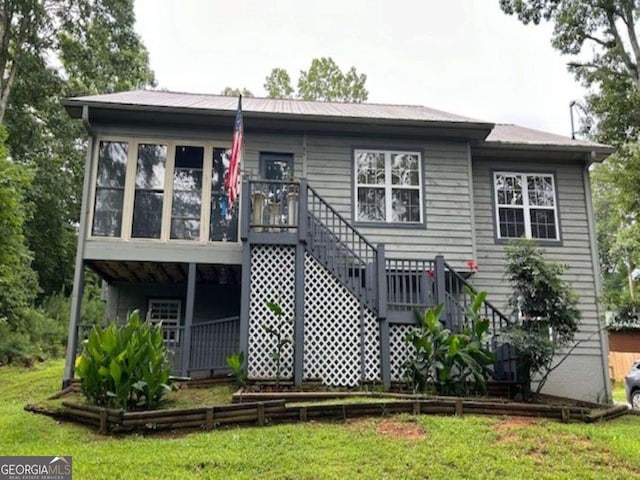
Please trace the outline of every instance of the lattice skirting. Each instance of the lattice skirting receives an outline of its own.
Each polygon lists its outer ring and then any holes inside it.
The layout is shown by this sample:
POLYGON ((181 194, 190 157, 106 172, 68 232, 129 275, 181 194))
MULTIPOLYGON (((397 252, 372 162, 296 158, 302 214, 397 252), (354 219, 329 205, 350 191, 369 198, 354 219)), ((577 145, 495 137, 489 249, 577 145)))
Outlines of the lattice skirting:
POLYGON ((372 380, 379 379, 379 330, 377 320, 373 314, 366 309, 361 317, 361 306, 358 300, 328 271, 314 258, 308 252, 305 256, 305 288, 304 357, 303 378, 320 378, 326 385, 345 386, 355 386, 363 379, 372 380))
MULTIPOLYGON (((306 252, 304 266, 304 310, 303 379, 321 379, 325 384, 335 386, 354 386, 364 381, 380 381, 380 335, 379 322, 373 312, 361 305, 357 298, 311 255, 306 252)), ((295 247, 281 246, 255 246, 251 248, 248 359, 248 374, 250 378, 274 378, 276 374, 276 363, 273 357, 277 340, 266 331, 265 326, 277 328, 278 319, 266 308, 266 301, 277 301, 283 309, 285 319, 293 319, 295 310, 295 247)), ((293 377, 294 346, 288 343, 284 348, 281 361, 281 378, 293 377)), ((294 323, 285 323, 283 335, 294 338, 294 323)))
MULTIPOLYGON (((247 361, 249 378, 276 378, 276 363, 273 357, 273 353, 276 349, 276 339, 267 333, 265 326, 277 328, 278 319, 266 306, 266 301, 277 301, 284 311, 283 319, 290 320, 294 318, 295 306, 295 247, 285 246, 253 246, 251 250, 251 283, 250 292, 248 356, 247 361)), ((283 349, 281 361, 281 378, 291 378, 293 374, 293 346, 290 342, 283 349)), ((289 322, 284 325, 283 334, 293 339, 293 322, 289 322)))
POLYGON ((415 348, 411 345, 407 345, 404 340, 408 332, 412 330, 415 326, 409 325, 392 324, 394 325, 390 325, 390 375, 392 381, 401 381, 405 380, 405 362, 415 355, 415 348))

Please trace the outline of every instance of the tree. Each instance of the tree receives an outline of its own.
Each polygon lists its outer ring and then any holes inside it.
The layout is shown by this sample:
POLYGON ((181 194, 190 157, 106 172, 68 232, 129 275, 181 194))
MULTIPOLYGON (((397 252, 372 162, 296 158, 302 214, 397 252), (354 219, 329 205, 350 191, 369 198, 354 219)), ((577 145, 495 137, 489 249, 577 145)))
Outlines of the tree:
POLYGON ((525 386, 527 395, 530 381, 538 375, 539 379, 536 394, 541 391, 551 372, 561 365, 575 347, 574 338, 578 330, 581 314, 577 307, 578 298, 567 282, 563 281, 561 277, 568 267, 544 260, 544 252, 537 248, 535 241, 522 239, 510 243, 506 249, 507 258, 506 277, 512 288, 512 293, 509 298, 509 305, 512 310, 512 324, 507 327, 503 333, 507 342, 516 348, 528 374, 525 386), (571 349, 558 358, 557 355, 567 348, 571 349))
POLYGON ((253 93, 249 90, 245 88, 240 89, 238 88, 234 88, 227 86, 222 90, 220 94, 224 96, 230 96, 237 97, 241 95, 244 97, 254 97, 253 93))
POLYGON ((33 206, 33 214, 25 226, 25 234, 34 256, 33 267, 37 270, 43 295, 70 289, 76 240, 75 226, 79 219, 86 141, 86 135, 80 122, 71 119, 59 103, 63 97, 131 89, 154 84, 153 73, 149 70, 147 52, 134 30, 135 19, 132 1, 98 0, 30 0, 4 3, 5 11, 0 27, 8 39, 0 51, 0 69, 4 65, 13 69, 13 77, 4 74, 5 83, 11 81, 4 119, 9 135, 7 142, 14 161, 31 167, 35 177, 24 198, 33 206), (20 42, 21 19, 25 15, 38 34, 20 42), (7 11, 7 5, 22 9, 11 15, 7 11), (21 54, 16 54, 15 46, 22 45, 21 54))
POLYGON ((589 89, 589 93, 580 104, 587 118, 582 131, 595 140, 615 145, 620 149, 602 165, 593 168, 594 201, 602 270, 604 274, 602 299, 617 322, 638 324, 638 288, 636 270, 640 262, 640 190, 637 186, 640 179, 640 152, 637 145, 640 138, 640 46, 636 23, 640 13, 640 6, 632 0, 499 0, 504 13, 515 14, 524 23, 550 21, 555 26, 551 44, 562 53, 573 56, 568 68, 582 84, 589 89))
POLYGON ((2 243, 0 250, 0 324, 6 323, 12 324, 14 318, 20 315, 21 310, 27 307, 33 299, 37 290, 37 277, 30 267, 31 255, 27 247, 23 233, 23 229, 28 213, 25 207, 24 194, 28 187, 31 176, 31 172, 22 165, 16 164, 7 158, 8 154, 5 144, 6 134, 4 127, 0 126, 0 236, 2 243))
POLYGON ((274 68, 265 80, 264 87, 267 92, 267 96, 271 98, 288 99, 293 97, 293 88, 291 85, 291 79, 287 71, 281 68, 274 68))
MULTIPOLYGON (((355 67, 351 67, 347 72, 343 72, 331 57, 314 58, 308 70, 301 70, 297 85, 296 99, 311 100, 349 102, 359 103, 367 100, 368 92, 365 87, 366 75, 357 73, 355 67)), ((279 68, 274 68, 266 78, 264 86, 267 91, 268 98, 293 98, 293 90, 290 77, 286 70, 279 68)))
POLYGON ((593 89, 583 105, 587 114, 597 122, 593 124, 596 128, 592 133, 598 140, 617 145, 629 140, 636 141, 640 132, 640 88, 640 44, 636 30, 636 21, 640 11, 633 0, 500 0, 500 6, 506 14, 515 14, 525 24, 532 22, 537 25, 543 20, 552 22, 554 26, 552 45, 563 54, 578 56, 568 64, 570 72, 588 88, 593 89))

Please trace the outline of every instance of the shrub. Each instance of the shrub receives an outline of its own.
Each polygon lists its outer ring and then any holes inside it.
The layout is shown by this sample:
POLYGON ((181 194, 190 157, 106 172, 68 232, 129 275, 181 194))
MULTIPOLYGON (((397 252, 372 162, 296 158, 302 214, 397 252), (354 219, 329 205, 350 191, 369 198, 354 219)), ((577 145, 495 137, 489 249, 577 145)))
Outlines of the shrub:
POLYGON ((513 289, 509 302, 512 312, 512 324, 503 331, 504 340, 515 347, 523 363, 528 378, 525 379, 525 396, 530 395, 530 381, 537 376, 539 380, 536 393, 540 392, 551 372, 561 365, 576 345, 573 340, 578 330, 581 314, 577 307, 578 298, 569 285, 561 278, 567 266, 544 260, 544 252, 537 247, 535 241, 522 239, 510 243, 506 248, 507 257, 506 276, 513 289), (564 355, 556 356, 564 350, 564 355), (572 349, 565 350, 572 345, 572 349))
POLYGON ((87 399, 93 404, 130 410, 139 409, 155 409, 161 404, 164 394, 171 390, 170 383, 171 367, 167 359, 161 325, 152 325, 147 322, 142 322, 138 311, 128 314, 126 324, 122 326, 112 323, 105 327, 94 326, 84 346, 82 354, 77 360, 76 371, 81 380, 82 391, 87 399))
POLYGON ((416 311, 417 328, 407 334, 405 341, 415 349, 415 356, 405 363, 407 378, 414 391, 426 392, 433 388, 439 395, 463 395, 477 393, 486 393, 488 378, 491 372, 490 367, 494 361, 494 355, 485 346, 485 337, 490 323, 479 315, 480 308, 486 296, 486 291, 475 295, 471 291, 472 303, 466 313, 468 322, 458 334, 453 333, 442 325, 440 319, 444 306, 440 305, 428 309, 421 315, 416 311))

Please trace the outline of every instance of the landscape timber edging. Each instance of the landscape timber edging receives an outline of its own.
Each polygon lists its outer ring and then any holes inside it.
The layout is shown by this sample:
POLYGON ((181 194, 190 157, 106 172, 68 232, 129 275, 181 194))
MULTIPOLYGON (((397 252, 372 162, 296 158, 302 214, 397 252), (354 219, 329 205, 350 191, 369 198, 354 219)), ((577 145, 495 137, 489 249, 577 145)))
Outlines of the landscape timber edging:
POLYGON ((342 420, 367 416, 383 416, 402 413, 415 415, 428 414, 452 415, 461 416, 465 414, 549 418, 565 422, 579 421, 588 423, 611 419, 630 412, 624 404, 594 410, 580 406, 535 404, 503 401, 499 402, 483 399, 466 399, 454 397, 421 397, 405 395, 399 398, 393 394, 380 394, 372 397, 386 397, 383 401, 360 403, 347 403, 296 405, 287 405, 285 399, 279 399, 189 408, 126 412, 121 410, 77 404, 63 400, 61 409, 48 409, 31 405, 26 405, 25 410, 94 426, 102 434, 143 430, 148 431, 174 430, 183 428, 209 430, 226 426, 266 425, 276 423, 316 420, 342 420))

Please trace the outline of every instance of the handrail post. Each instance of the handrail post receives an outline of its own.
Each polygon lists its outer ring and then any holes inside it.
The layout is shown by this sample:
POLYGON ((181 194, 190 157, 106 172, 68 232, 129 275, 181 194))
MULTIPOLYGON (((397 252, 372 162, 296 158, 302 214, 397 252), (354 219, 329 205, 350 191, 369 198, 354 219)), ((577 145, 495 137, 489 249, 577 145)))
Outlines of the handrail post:
POLYGON ((298 238, 301 243, 307 243, 308 227, 308 184, 306 178, 302 178, 299 183, 298 206, 298 238))
POLYGON ((448 328, 451 328, 451 313, 449 310, 449 305, 447 304, 446 293, 446 267, 443 255, 437 255, 435 258, 435 267, 436 289, 436 305, 444 305, 442 320, 448 328))
POLYGON ((241 221, 241 225, 240 236, 242 241, 247 241, 249 234, 249 229, 251 213, 250 190, 250 183, 248 179, 244 179, 242 183, 242 188, 240 205, 241 215, 240 213, 241 221))
POLYGON ((442 255, 437 255, 435 258, 435 265, 436 293, 436 304, 445 304, 446 300, 446 272, 444 258, 442 255))
POLYGON ((376 268, 377 272, 376 287, 377 285, 378 311, 378 318, 387 318, 388 301, 387 296, 386 266, 385 251, 385 245, 380 243, 377 247, 377 263, 376 268))

